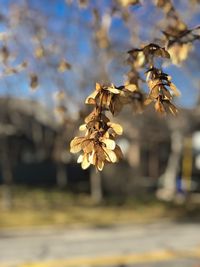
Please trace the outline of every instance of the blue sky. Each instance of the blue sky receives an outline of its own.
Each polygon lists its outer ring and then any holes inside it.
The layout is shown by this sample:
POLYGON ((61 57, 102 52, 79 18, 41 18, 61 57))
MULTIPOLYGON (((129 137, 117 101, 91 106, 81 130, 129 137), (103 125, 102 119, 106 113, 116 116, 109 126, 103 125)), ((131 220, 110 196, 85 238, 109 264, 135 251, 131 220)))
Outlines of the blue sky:
MULTIPOLYGON (((91 10, 85 9, 79 9, 75 0, 71 5, 67 5, 64 0, 29 0, 28 3, 30 8, 37 14, 36 20, 43 18, 42 22, 48 27, 47 31, 49 35, 45 41, 48 45, 54 43, 60 45, 62 53, 58 54, 56 59, 52 54, 49 58, 51 64, 59 58, 66 58, 72 65, 72 69, 64 74, 56 73, 51 68, 46 71, 46 62, 42 60, 36 62, 30 66, 30 71, 39 73, 40 87, 36 92, 31 92, 28 83, 27 73, 22 73, 15 77, 7 77, 0 81, 0 94, 14 95, 20 97, 26 97, 43 101, 50 104, 52 103, 52 93, 57 90, 64 89, 75 103, 82 103, 87 94, 92 90, 95 82, 94 77, 98 79, 99 63, 98 50, 97 53, 91 43, 92 32, 89 26, 92 20, 92 15, 91 10), (64 88, 59 88, 58 84, 55 83, 56 75, 64 88)), ((112 22, 109 35, 116 52, 116 57, 112 57, 107 68, 111 81, 118 85, 122 84, 124 80, 124 75, 127 71, 127 67, 125 63, 126 55, 126 51, 139 44, 130 42, 130 33, 125 24, 119 17, 115 16, 112 22)), ((175 66, 167 67, 165 71, 173 77, 173 81, 183 94, 178 100, 178 104, 185 107, 193 107, 196 102, 198 94, 198 89, 194 81, 198 80, 199 72, 199 68, 191 69, 187 66, 192 66, 188 60, 183 68, 175 66)), ((144 1, 145 5, 131 8, 135 21, 139 21, 141 25, 139 32, 139 36, 143 42, 152 41, 151 31, 152 25, 156 25, 162 17, 162 12, 155 9, 153 5, 144 1)), ((20 38, 21 46, 16 62, 21 60, 30 56, 33 48, 30 42, 29 28, 24 24, 18 35, 20 38)), ((178 6, 181 7, 181 14, 191 27, 200 24, 200 12, 196 12, 192 18, 186 16, 184 10, 187 6, 186 1, 175 1, 178 6)), ((106 11, 112 2, 111 0, 105 0, 99 1, 95 0, 90 2, 90 8, 95 7, 102 13, 106 11)), ((23 0, 0 0, 0 11, 7 16, 10 5, 23 3, 23 0)), ((0 32, 6 29, 5 23, 0 23, 0 32)), ((137 26, 133 21, 132 30, 137 30, 137 26)), ((14 46, 9 44, 12 49, 14 46)), ((156 33, 160 34, 158 29, 156 33)), ((18 46, 15 43, 14 48, 18 46)))

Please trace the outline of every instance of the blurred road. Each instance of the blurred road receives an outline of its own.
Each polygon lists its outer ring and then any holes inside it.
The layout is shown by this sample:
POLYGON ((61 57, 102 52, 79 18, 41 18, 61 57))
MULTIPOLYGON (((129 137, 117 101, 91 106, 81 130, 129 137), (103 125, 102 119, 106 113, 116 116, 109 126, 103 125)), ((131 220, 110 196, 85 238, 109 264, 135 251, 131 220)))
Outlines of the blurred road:
POLYGON ((200 263, 200 224, 194 223, 180 223, 160 222, 160 223, 145 225, 116 227, 100 229, 75 229, 71 230, 57 229, 47 229, 20 231, 0 231, 0 266, 24 267, 28 266, 35 267, 42 266, 46 267, 95 266, 119 266, 123 263, 127 264, 123 266, 155 267, 176 266, 187 267, 192 266, 197 267, 194 264, 200 263), (166 261, 170 262, 170 266, 166 264, 166 261))

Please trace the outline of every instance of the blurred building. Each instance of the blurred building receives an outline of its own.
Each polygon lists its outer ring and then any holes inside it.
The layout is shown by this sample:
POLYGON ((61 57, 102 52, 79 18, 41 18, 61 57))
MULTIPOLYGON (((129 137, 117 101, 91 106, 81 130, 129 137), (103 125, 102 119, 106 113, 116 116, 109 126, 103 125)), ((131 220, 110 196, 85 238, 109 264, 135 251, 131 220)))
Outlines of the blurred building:
POLYGON ((122 124, 124 130, 124 134, 118 141, 124 153, 124 160, 117 164, 106 166, 104 171, 97 175, 94 169, 83 171, 75 160, 77 158, 70 154, 68 149, 69 143, 78 127, 79 121, 66 121, 65 126, 61 125, 57 122, 53 113, 36 101, 14 98, 0 98, 0 158, 1 162, 0 173, 0 183, 9 185, 13 183, 39 186, 40 185, 50 186, 57 185, 78 192, 89 192, 90 189, 98 194, 127 195, 156 190, 159 182, 164 173, 164 186, 182 190, 187 187, 190 190, 199 190, 200 164, 200 133, 199 111, 198 107, 195 111, 182 110, 178 118, 166 117, 159 118, 151 108, 143 115, 135 115, 128 109, 123 112, 116 120, 122 124))
POLYGON ((192 110, 181 109, 177 117, 170 116, 160 117, 154 112, 153 108, 149 107, 143 115, 133 115, 131 111, 127 111, 120 115, 118 121, 120 121, 124 129, 124 134, 122 138, 119 142, 122 148, 124 147, 125 161, 115 166, 106 168, 103 174, 104 179, 107 184, 108 191, 120 192, 125 195, 130 194, 139 194, 155 190, 160 187, 171 194, 193 192, 200 192, 200 134, 199 107, 192 110))
POLYGON ((136 194, 148 190, 155 190, 158 179, 165 170, 170 151, 170 131, 166 119, 161 119, 156 115, 154 111, 150 109, 149 111, 142 115, 134 115, 131 110, 127 109, 117 119, 122 125, 124 129, 124 133, 121 139, 118 140, 125 156, 124 161, 116 165, 108 166, 102 174, 109 190, 117 192, 121 191, 122 194, 136 194))
MULTIPOLYGON (((49 110, 41 104, 35 101, 25 99, 11 98, 0 98, 0 163, 0 183, 6 184, 8 185, 13 183, 31 185, 55 185, 64 186, 69 183, 68 178, 73 176, 72 173, 75 174, 74 183, 76 183, 76 177, 84 177, 79 180, 83 180, 87 179, 87 176, 83 173, 79 167, 78 171, 75 164, 65 164, 70 162, 71 158, 70 154, 67 150, 67 148, 70 136, 67 140, 66 128, 65 130, 56 120, 53 112, 49 110)), ((69 134, 74 129, 71 126, 67 128, 69 134)))

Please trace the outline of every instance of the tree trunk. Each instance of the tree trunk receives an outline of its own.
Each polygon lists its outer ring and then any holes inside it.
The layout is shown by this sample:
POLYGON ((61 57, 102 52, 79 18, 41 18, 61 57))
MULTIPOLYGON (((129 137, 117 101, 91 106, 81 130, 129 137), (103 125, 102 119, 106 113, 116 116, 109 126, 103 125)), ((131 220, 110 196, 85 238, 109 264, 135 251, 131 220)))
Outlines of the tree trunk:
POLYGON ((148 171, 149 175, 148 175, 150 178, 157 179, 159 175, 159 166, 158 155, 157 146, 155 143, 152 148, 151 146, 150 153, 148 163, 148 171))
POLYGON ((11 165, 11 163, 8 157, 8 152, 5 148, 5 150, 1 157, 1 166, 3 179, 2 196, 2 205, 3 209, 10 209, 12 206, 12 200, 11 187, 13 180, 13 175, 11 165))
POLYGON ((101 176, 100 172, 96 172, 94 168, 91 168, 90 175, 90 185, 91 197, 96 204, 98 204, 102 201, 103 197, 102 189, 101 176))
POLYGON ((59 163, 57 165, 57 171, 56 169, 57 173, 56 174, 57 184, 59 188, 63 188, 67 186, 67 176, 65 164, 59 163))
POLYGON ((182 136, 181 132, 177 130, 173 130, 171 134, 171 153, 170 153, 167 165, 165 172, 160 178, 162 186, 162 188, 158 190, 157 195, 160 199, 167 200, 171 200, 174 198, 176 191, 176 180, 180 166, 180 162, 182 147, 182 136))

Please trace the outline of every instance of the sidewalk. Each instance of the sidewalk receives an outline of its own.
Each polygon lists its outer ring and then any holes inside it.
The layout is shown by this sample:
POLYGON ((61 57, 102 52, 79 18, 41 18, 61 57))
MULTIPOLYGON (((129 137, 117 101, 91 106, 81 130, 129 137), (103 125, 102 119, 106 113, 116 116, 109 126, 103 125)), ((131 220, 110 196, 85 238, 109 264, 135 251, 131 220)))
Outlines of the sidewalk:
POLYGON ((182 258, 187 259, 197 259, 200 263, 200 225, 195 223, 184 224, 176 223, 165 223, 161 223, 137 226, 125 226, 102 229, 72 229, 68 230, 64 229, 37 229, 29 231, 8 232, 0 233, 0 267, 55 267, 102 266, 103 263, 107 266, 116 266, 122 263, 133 264, 169 261, 182 258))

